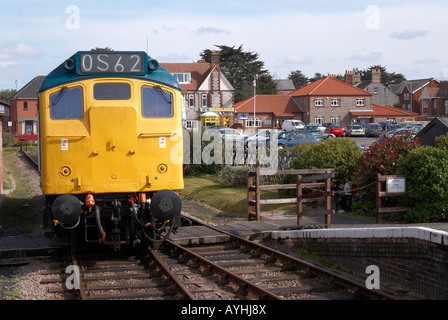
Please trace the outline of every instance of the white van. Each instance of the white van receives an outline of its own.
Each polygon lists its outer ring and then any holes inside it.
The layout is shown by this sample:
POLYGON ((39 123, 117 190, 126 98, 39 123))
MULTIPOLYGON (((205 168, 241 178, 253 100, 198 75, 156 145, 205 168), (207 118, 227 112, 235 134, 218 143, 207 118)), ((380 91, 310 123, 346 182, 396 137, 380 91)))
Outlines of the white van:
POLYGON ((305 124, 302 121, 298 120, 285 120, 282 124, 281 128, 285 131, 297 131, 305 128, 305 124))

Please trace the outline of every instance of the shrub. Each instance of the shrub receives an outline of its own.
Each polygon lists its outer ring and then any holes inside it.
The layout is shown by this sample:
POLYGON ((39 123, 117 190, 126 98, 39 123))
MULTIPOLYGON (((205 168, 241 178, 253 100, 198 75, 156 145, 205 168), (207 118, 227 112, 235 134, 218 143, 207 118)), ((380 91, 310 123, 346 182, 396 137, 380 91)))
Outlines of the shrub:
POLYGON ((383 175, 390 175, 395 173, 399 165, 406 157, 408 153, 419 145, 419 139, 410 139, 406 136, 396 136, 385 140, 381 143, 376 143, 369 147, 368 151, 362 155, 359 170, 361 184, 369 184, 376 180, 376 174, 379 173, 383 175))
POLYGON ((343 187, 346 182, 351 180, 355 177, 361 156, 362 152, 360 148, 354 140, 343 138, 339 138, 337 139, 331 139, 315 144, 303 144, 296 146, 297 150, 297 157, 291 162, 291 169, 310 169, 314 167, 318 169, 331 168, 335 168, 335 178, 333 179, 334 187, 336 190, 343 187))
POLYGON ((425 146, 412 150, 399 166, 397 173, 406 176, 406 182, 407 194, 402 199, 401 204, 414 208, 403 216, 410 222, 421 222, 438 221, 447 219, 448 215, 448 150, 425 146))
POLYGON ((442 149, 448 150, 448 132, 447 134, 439 136, 435 138, 436 147, 442 149))
POLYGON ((247 186, 247 174, 250 168, 249 166, 235 166, 230 165, 226 166, 221 170, 220 175, 226 185, 233 187, 242 187, 247 186))

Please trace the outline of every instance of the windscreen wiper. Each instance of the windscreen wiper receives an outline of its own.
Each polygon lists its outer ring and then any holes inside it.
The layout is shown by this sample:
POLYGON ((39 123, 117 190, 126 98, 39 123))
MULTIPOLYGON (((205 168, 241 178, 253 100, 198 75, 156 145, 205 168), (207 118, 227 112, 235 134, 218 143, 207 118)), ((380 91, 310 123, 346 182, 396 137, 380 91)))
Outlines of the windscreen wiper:
POLYGON ((165 94, 167 93, 162 89, 160 85, 157 85, 153 88, 155 88, 158 93, 159 91, 159 93, 164 99, 168 104, 171 104, 171 98, 165 94))
POLYGON ((52 102, 52 106, 55 106, 59 101, 65 93, 67 90, 67 86, 62 86, 54 100, 52 102))

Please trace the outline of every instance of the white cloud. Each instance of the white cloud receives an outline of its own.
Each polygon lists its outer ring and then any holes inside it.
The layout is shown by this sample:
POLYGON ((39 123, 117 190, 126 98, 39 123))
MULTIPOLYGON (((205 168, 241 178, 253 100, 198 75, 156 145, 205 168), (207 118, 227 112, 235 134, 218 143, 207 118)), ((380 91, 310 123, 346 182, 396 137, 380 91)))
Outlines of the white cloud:
POLYGON ((421 37, 424 37, 428 35, 429 33, 429 31, 421 30, 413 30, 410 29, 400 32, 397 31, 391 34, 390 36, 393 38, 401 40, 409 40, 421 37))
POLYGON ((351 59, 362 61, 371 62, 373 63, 378 61, 381 60, 382 54, 382 52, 376 51, 372 52, 370 51, 363 50, 359 51, 354 51, 351 56, 351 59))

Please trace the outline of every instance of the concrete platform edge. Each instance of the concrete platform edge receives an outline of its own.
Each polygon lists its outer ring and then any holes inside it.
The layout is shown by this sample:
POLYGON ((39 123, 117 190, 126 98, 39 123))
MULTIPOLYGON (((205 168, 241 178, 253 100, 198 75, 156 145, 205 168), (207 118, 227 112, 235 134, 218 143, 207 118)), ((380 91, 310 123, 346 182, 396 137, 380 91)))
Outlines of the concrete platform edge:
POLYGON ((424 227, 380 227, 376 228, 349 228, 327 229, 296 230, 282 231, 273 231, 271 234, 272 239, 279 240, 279 239, 310 238, 414 238, 444 245, 448 245, 448 232, 424 227))

